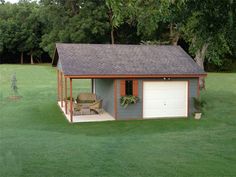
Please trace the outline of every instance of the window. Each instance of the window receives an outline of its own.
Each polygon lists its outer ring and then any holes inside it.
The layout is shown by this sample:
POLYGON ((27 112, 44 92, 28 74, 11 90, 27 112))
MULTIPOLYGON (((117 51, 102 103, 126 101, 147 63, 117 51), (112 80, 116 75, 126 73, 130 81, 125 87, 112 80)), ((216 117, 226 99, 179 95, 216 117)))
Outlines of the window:
POLYGON ((131 80, 126 80, 125 83, 125 95, 133 95, 133 81, 131 80))
POLYGON ((138 96, 138 80, 120 80, 120 95, 123 96, 133 95, 134 96, 138 96))

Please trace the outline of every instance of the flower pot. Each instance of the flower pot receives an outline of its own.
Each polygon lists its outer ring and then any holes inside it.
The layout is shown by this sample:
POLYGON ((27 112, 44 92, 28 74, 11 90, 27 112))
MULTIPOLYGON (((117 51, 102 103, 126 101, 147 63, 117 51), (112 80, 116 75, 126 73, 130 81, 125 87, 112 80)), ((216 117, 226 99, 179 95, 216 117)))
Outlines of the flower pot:
POLYGON ((194 118, 198 120, 201 119, 202 113, 195 113, 194 118))

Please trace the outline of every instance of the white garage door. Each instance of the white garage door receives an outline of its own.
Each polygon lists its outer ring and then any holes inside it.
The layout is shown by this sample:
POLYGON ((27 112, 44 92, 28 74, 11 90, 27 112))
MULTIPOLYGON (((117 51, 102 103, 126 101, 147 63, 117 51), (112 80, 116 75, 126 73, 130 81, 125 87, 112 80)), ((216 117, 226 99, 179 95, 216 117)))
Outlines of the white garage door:
POLYGON ((188 82, 186 81, 146 81, 144 82, 143 83, 143 118, 149 118, 180 117, 187 117, 188 113, 188 82))

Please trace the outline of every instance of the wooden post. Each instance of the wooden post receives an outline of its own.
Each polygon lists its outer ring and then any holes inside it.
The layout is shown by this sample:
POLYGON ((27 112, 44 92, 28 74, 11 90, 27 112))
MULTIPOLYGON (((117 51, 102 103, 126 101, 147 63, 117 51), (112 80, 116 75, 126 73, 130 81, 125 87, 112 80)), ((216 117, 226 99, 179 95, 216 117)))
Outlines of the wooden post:
POLYGON ((67 78, 64 78, 65 84, 65 112, 67 115, 67 78))
POLYGON ((198 84, 197 95, 199 99, 200 96, 200 77, 198 77, 198 84))
POLYGON ((70 78, 70 121, 73 122, 73 116, 72 103, 73 105, 72 98, 72 78, 70 78))
POLYGON ((94 93, 94 79, 91 79, 91 93, 94 93))
POLYGON ((57 70, 57 101, 60 101, 60 92, 59 94, 60 90, 60 84, 59 81, 60 83, 60 79, 59 76, 60 78, 59 71, 60 70, 57 70))
POLYGON ((61 71, 61 107, 63 107, 63 75, 61 71))

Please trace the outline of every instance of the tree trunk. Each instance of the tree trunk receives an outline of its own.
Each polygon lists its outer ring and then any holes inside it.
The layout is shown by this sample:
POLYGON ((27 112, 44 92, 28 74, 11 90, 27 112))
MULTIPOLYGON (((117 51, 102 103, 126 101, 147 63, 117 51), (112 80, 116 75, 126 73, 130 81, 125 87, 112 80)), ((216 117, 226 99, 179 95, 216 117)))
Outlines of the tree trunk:
POLYGON ((21 54, 20 63, 23 64, 23 52, 21 52, 21 54))
POLYGON ((170 26, 170 38, 172 38, 173 34, 173 23, 171 21, 170 26))
POLYGON ((177 31, 173 37, 172 41, 172 45, 175 45, 175 47, 178 43, 180 35, 177 31))
POLYGON ((178 44, 179 36, 180 36, 179 31, 178 33, 175 29, 174 31, 174 26, 172 22, 170 24, 170 44, 173 45, 177 45, 178 44))
POLYGON ((112 24, 111 29, 111 44, 114 44, 115 43, 114 38, 114 28, 112 24))
POLYGON ((202 48, 197 50, 196 54, 194 59, 199 66, 204 70, 204 60, 206 55, 207 49, 209 44, 205 43, 202 47, 202 48))
MULTIPOLYGON (((194 59, 199 66, 204 70, 204 61, 206 54, 208 46, 208 45, 206 42, 202 47, 201 49, 198 49, 195 55, 195 58, 194 59)), ((200 83, 200 87, 201 91, 203 89, 205 89, 205 81, 203 77, 201 77, 199 83, 200 81, 199 85, 200 83)))
POLYGON ((31 64, 34 64, 33 55, 31 50, 30 56, 31 62, 31 64))
POLYGON ((114 28, 112 18, 113 14, 112 9, 109 9, 108 15, 109 17, 109 21, 111 29, 110 35, 111 39, 111 44, 114 44, 115 43, 114 36, 114 28))
POLYGON ((73 0, 70 2, 71 8, 73 15, 75 15, 79 12, 77 12, 76 1, 73 0))

